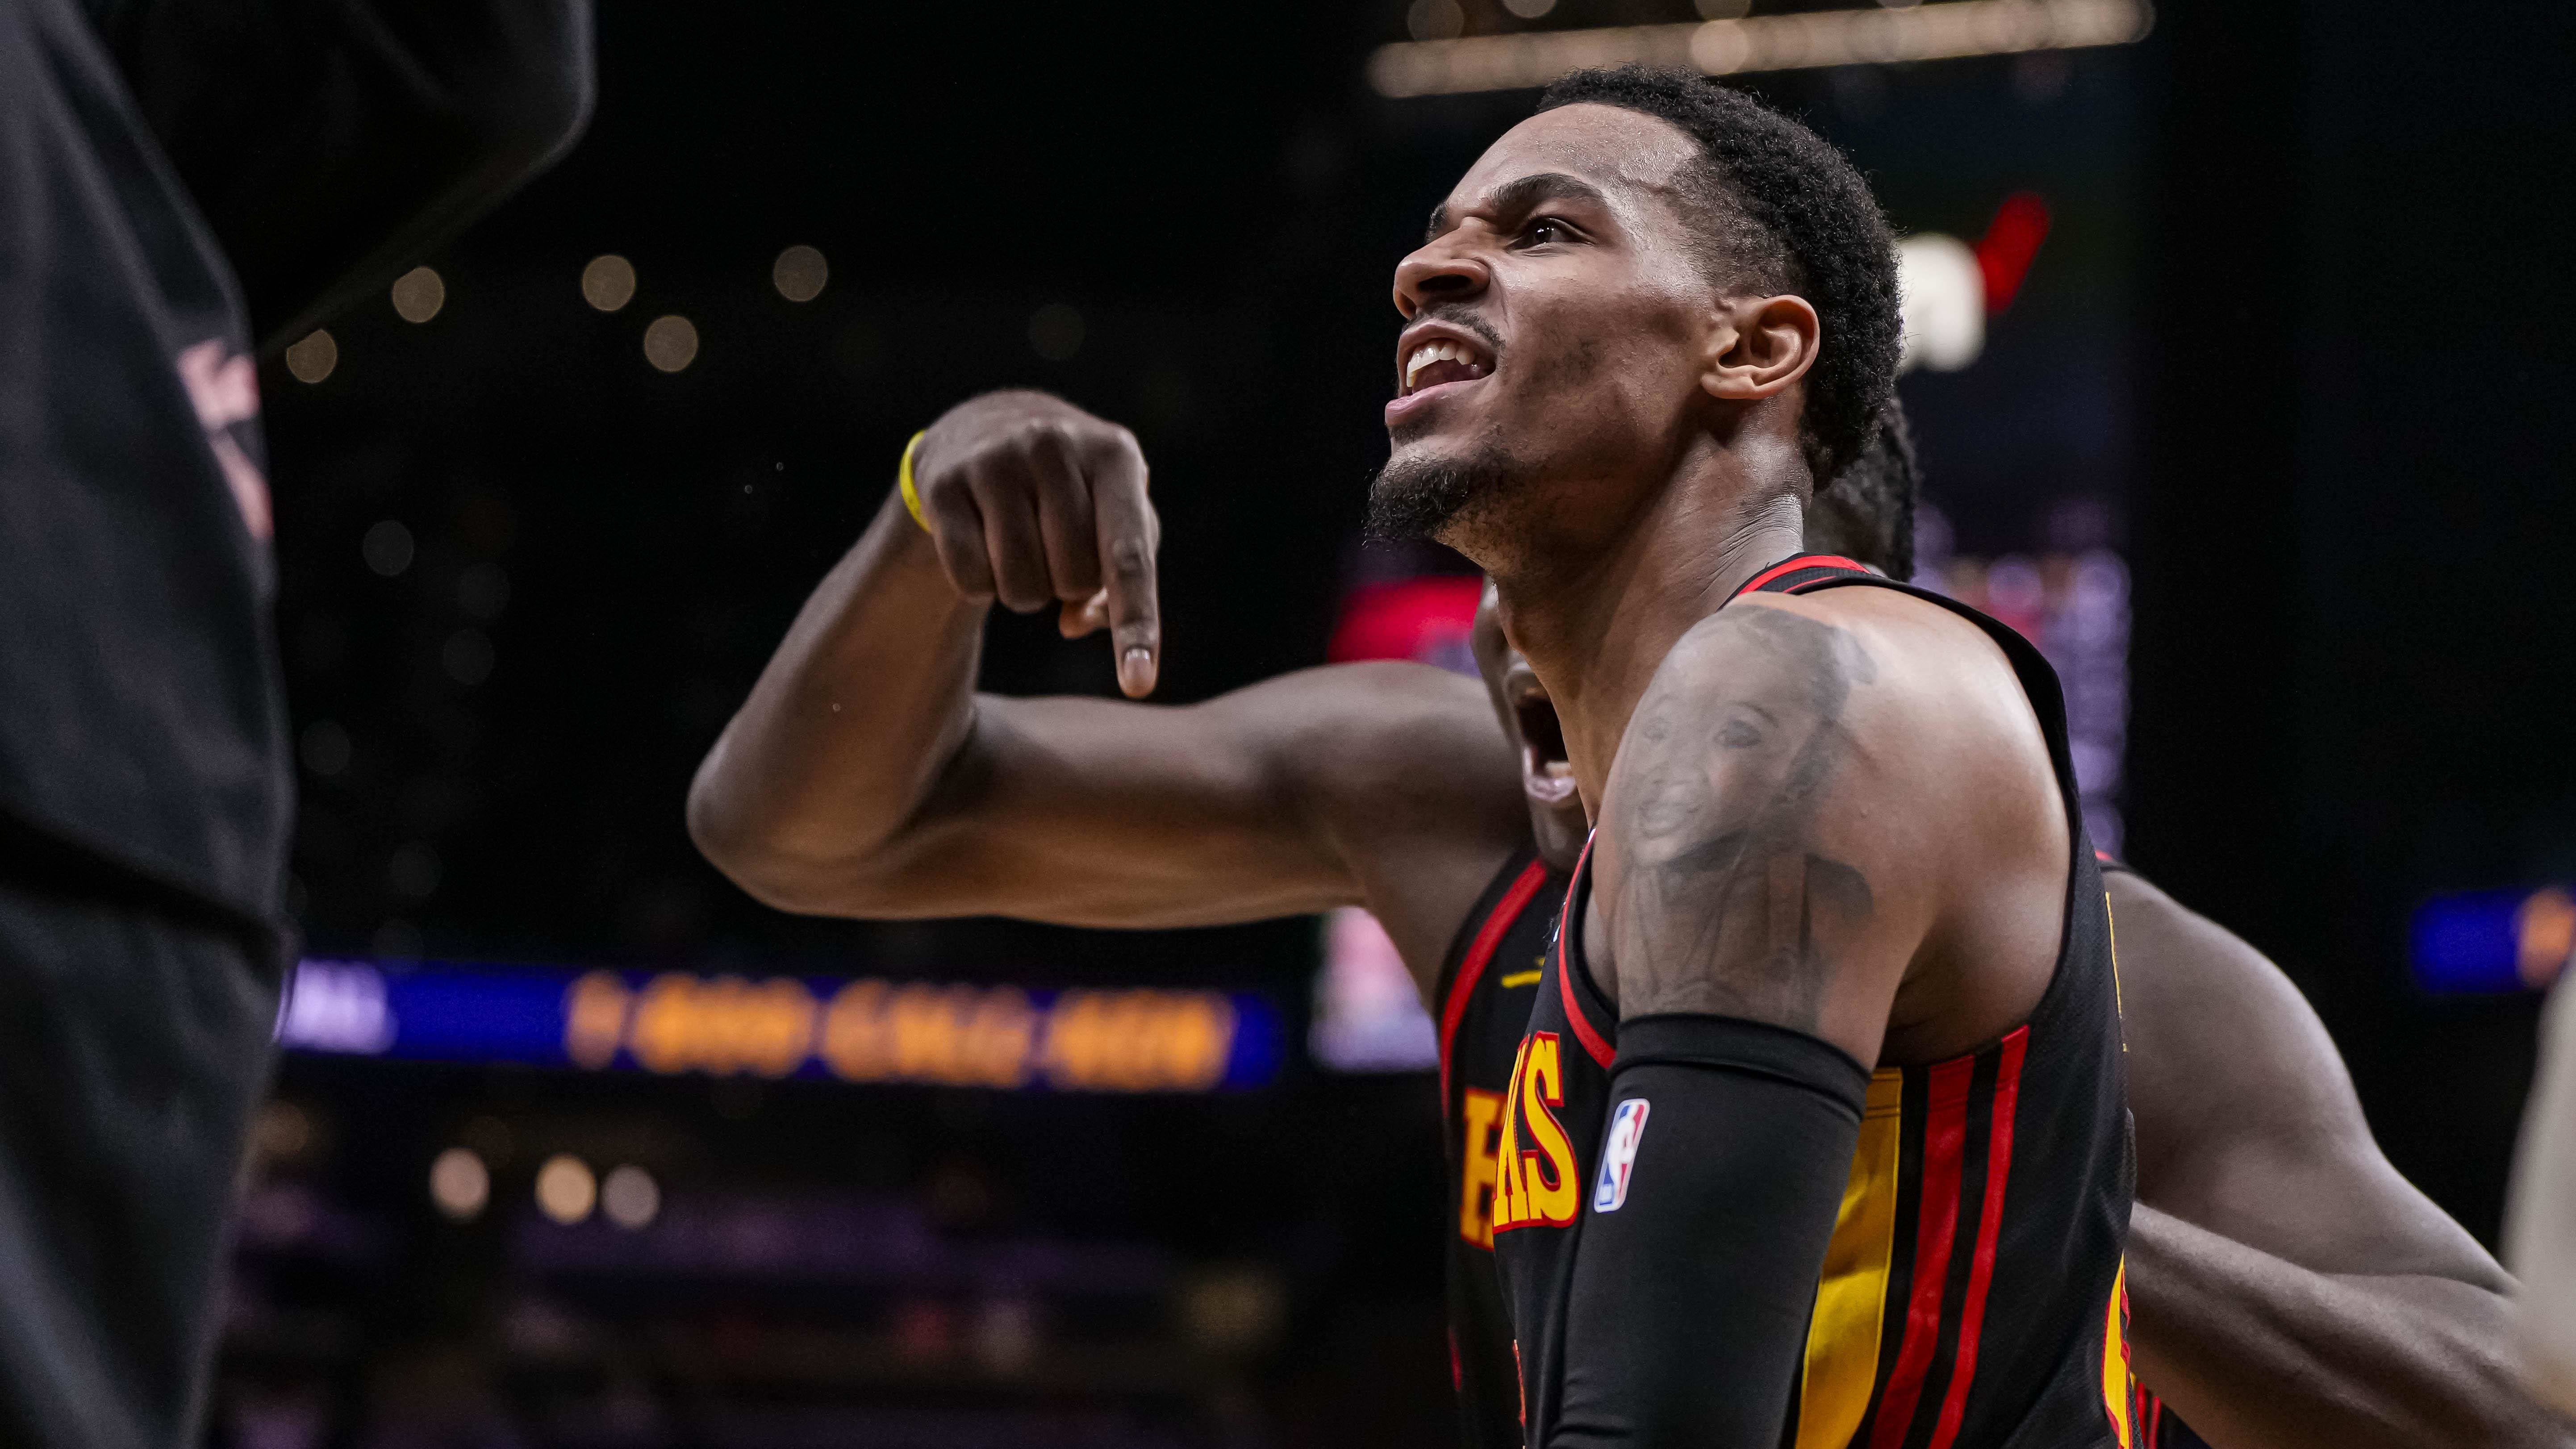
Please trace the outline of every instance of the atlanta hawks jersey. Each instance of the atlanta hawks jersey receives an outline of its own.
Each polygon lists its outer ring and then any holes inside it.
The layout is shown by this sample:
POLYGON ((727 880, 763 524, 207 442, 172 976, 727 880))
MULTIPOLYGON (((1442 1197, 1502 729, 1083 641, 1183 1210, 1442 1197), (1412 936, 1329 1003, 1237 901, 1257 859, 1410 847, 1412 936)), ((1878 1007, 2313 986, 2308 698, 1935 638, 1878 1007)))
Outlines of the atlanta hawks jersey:
POLYGON ((1512 1355, 1512 1333, 1492 1259, 1492 1205, 1503 1104, 1512 1066, 1541 977, 1555 915, 1569 880, 1525 849, 1504 864, 1458 931, 1435 994, 1448 1162, 1447 1304, 1453 1372, 1465 1449, 1521 1449, 1518 1374, 1512 1355))
MULTIPOLYGON (((2060 694, 2050 666, 2014 632, 1965 606, 1900 585, 1837 557, 1800 556, 1764 571, 1747 590, 1802 592, 1840 586, 1898 587, 1977 622, 2007 653, 2044 730, 2064 801, 2073 851, 2068 865, 2062 944, 2049 986, 2025 1023, 1984 1049, 1946 1062, 1879 1069, 1870 1079, 1856 1150, 1809 1318, 1803 1359, 1779 1442, 1784 1449, 2136 1449, 2140 1400, 2127 1364, 2123 1247, 2131 1194, 2132 1157, 2108 913, 2096 859, 2085 838, 2060 694)), ((1577 1244, 1589 1214, 1651 1187, 1620 1172, 1615 1105, 1639 1108, 1620 1120, 1620 1131, 1655 1130, 1639 1104, 1614 1104, 1609 1095, 1620 1022, 1582 963, 1589 862, 1576 869, 1503 1106, 1494 1211, 1496 1254, 1515 1327, 1530 1446, 1547 1449, 1555 1428, 1566 1357, 1562 1338, 1577 1244)))

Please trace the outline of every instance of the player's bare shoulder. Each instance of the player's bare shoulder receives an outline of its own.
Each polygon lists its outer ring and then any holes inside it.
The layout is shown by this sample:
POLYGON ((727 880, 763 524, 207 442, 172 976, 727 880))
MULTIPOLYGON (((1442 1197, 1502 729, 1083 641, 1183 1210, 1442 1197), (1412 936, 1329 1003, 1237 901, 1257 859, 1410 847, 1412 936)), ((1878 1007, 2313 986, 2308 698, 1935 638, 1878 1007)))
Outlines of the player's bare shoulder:
POLYGON ((1730 607, 1693 627, 1667 655, 1631 717, 1605 789, 1596 865, 1605 936, 1623 1016, 1678 1011, 1748 1017, 1819 1034, 1832 977, 1869 934, 1881 911, 1884 883, 1856 856, 1833 818, 1856 764, 1854 724, 1886 671, 1867 644, 1837 622, 1804 609, 1730 607))
POLYGON ((1806 595, 1741 598, 1697 625, 1671 650, 1631 719, 1605 793, 1597 852, 1603 927, 1624 1015, 1680 1010, 1749 1017, 1820 1035, 1872 1061, 1889 1026, 1889 1001, 1927 947, 1968 914, 1984 914, 1961 882, 1981 871, 2042 869, 2062 883, 2068 837, 2044 737, 2007 657, 1977 626, 1930 602, 1882 588, 1843 588, 1806 595))

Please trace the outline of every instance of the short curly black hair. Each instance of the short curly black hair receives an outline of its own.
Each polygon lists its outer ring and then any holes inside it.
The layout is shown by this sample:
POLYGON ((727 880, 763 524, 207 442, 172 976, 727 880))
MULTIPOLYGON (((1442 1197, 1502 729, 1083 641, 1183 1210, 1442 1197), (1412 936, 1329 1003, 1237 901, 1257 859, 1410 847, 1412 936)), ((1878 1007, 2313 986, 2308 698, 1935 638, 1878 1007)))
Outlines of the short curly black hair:
POLYGON ((1694 138, 1709 162, 1701 232, 1711 247, 1712 271, 1723 280, 1803 295, 1815 308, 1822 324, 1821 352, 1805 379, 1805 438, 1811 471, 1820 492, 1871 442, 1883 404, 1892 394, 1902 338, 1894 238, 1866 181, 1840 151, 1800 123, 1745 94, 1687 70, 1631 66, 1573 71, 1548 87, 1537 104, 1540 112, 1578 103, 1614 106, 1662 119, 1694 138))
POLYGON ((1805 513, 1804 545, 1808 551, 1844 555, 1899 581, 1909 581, 1915 569, 1915 518, 1920 486, 1920 468, 1912 434, 1900 401, 1892 395, 1881 409, 1881 424, 1865 448, 1823 487, 1805 513))

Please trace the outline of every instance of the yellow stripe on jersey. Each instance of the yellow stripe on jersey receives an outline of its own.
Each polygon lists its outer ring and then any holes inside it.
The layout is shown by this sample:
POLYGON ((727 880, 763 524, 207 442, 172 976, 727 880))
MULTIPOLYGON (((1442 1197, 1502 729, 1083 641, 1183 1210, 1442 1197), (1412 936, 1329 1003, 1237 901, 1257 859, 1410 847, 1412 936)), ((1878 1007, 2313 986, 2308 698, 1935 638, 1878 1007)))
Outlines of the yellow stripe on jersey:
POLYGON ((2121 1051, 2124 1057, 2128 1050, 2125 1038, 2125 1007, 2121 989, 2116 940, 2116 922, 2106 886, 2104 894, 2106 941, 2109 955, 2114 996, 2115 1018, 2120 1023, 2121 1051))
POLYGON ((2116 1275, 2106 1313, 2101 1388, 2104 1404, 2115 1429, 2118 1449, 2133 1449, 2132 1406, 2136 1400, 2126 1339, 2127 1305, 2124 1256, 2116 1275))
POLYGON ((1806 1346, 1794 1449, 1844 1449, 1865 1416, 1877 1375, 1887 1287, 1896 1232, 1902 1137, 1903 1072, 1885 1069, 1873 1075, 1849 1177, 1823 1267, 1806 1346))

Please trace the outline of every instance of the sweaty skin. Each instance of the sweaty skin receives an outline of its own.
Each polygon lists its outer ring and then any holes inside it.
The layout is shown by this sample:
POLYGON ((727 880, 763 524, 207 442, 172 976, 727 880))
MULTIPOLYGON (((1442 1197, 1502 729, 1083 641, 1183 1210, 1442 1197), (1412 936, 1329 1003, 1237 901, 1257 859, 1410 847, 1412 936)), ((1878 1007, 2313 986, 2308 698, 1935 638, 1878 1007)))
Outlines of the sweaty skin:
POLYGON ((1513 479, 1488 502, 1459 512, 1437 534, 1496 578, 1506 627, 1556 699, 1578 785, 1599 824, 1585 956, 1624 1017, 1673 1011, 1745 1016, 1815 1034, 1866 1065, 1935 1061, 1993 1040, 2028 1016, 2055 966, 2069 837, 2042 736, 2003 653, 1971 625, 1921 601, 1866 588, 1723 602, 1760 567, 1796 550, 1808 481, 1800 382, 1823 345, 1815 310, 1799 297, 1714 290, 1675 199, 1699 153, 1670 123, 1609 106, 1576 104, 1524 120, 1486 151, 1436 213, 1433 236, 1397 268, 1400 360, 1424 344, 1472 336, 1491 349, 1487 374, 1412 389, 1389 405, 1390 478, 1487 467, 1513 479))
MULTIPOLYGON (((1529 830, 1511 755, 1475 682, 1429 666, 1382 662, 1302 671, 1178 709, 1077 698, 1011 699, 974 692, 983 626, 993 599, 1028 609, 1061 603, 1067 633, 1084 633, 1107 615, 1107 555, 1156 531, 1142 458, 1128 432, 1039 393, 996 393, 958 406, 929 429, 915 460, 923 511, 946 529, 935 542, 894 498, 808 602, 744 705, 703 763, 689 798, 689 826, 704 853, 754 895, 785 910, 883 918, 997 913, 1090 926, 1170 926, 1259 919, 1358 904, 1376 913, 1426 992, 1455 926, 1529 830), (1114 538, 1091 521, 1122 519, 1114 538)), ((1151 549, 1127 584, 1127 621, 1113 648, 1153 647, 1151 549)))
MULTIPOLYGON (((1557 699, 1575 776, 1601 822, 1586 956, 1624 1019, 1668 1010, 1749 1017, 1817 1035, 1866 1063, 1931 1061, 1989 1039, 2026 1016, 2046 980, 2067 843, 2027 708, 1991 646, 1913 601, 1866 589, 1716 608, 1759 564, 1787 552, 1776 502, 1798 498, 1797 384, 1820 343, 1812 311, 1780 298, 1705 296, 1676 281, 1670 259, 1689 250, 1659 211, 1689 141, 1653 119, 1577 104, 1532 118, 1487 151, 1436 215, 1432 239, 1398 270, 1402 360, 1423 343, 1477 339, 1470 372, 1390 404, 1391 479, 1499 478, 1452 511, 1436 536, 1486 566, 1499 582, 1505 622, 1557 699), (1612 370, 1584 366, 1608 337, 1685 343, 1612 370)), ((2146 1163, 2148 1201, 2171 1200, 2180 1216, 2140 1213, 2137 1330, 2144 1374, 2223 1443, 2519 1442, 2545 1432, 2497 1382, 2494 1265, 2377 1160, 2328 1046, 2260 961, 2237 960, 2236 996, 2287 1039, 2213 1061, 2170 1026, 2166 1067, 2132 1090, 2140 1118, 2199 1119, 2199 1138, 2146 1163), (2210 1082, 2280 1088, 2262 1069, 2295 1062, 2306 1038, 2305 1092, 2208 1098, 2210 1082), (2247 1194, 2315 1171, 2335 1177, 2334 1196, 2291 1207, 2247 1194), (2246 1166, 2162 1191, 2165 1175, 2233 1157, 2246 1166), (2399 1241, 2398 1273, 2358 1280, 2373 1250, 2399 1241), (2245 1232, 2251 1245, 2192 1230, 2192 1218, 2245 1232)), ((2135 910, 2186 940, 2179 908, 2135 910)))
MULTIPOLYGON (((690 821, 709 857, 755 894, 791 910, 873 917, 993 913, 1100 926, 1235 921, 1360 902, 1381 914, 1426 993, 1446 945, 1490 876, 1531 832, 1558 869, 1570 868, 1588 830, 1547 690, 1504 638, 1490 593, 1473 642, 1490 694, 1441 671, 1403 664, 1328 666, 1182 709, 1082 700, 1013 700, 971 692, 985 606, 965 594, 896 499, 821 586, 698 777, 690 821), (1497 745, 1491 707, 1522 762, 1497 745)), ((2334 1046, 2288 981, 2253 949, 2130 875, 2113 875, 2141 1170, 2130 1248, 2134 1352, 2143 1376, 2224 1449, 2568 1444, 2569 1438, 2500 1377, 2507 1353, 2502 1276, 2476 1243, 2389 1168, 2371 1139, 2334 1046)), ((969 402, 936 425, 919 476, 932 497, 981 471, 989 491, 1035 485, 1028 473, 1133 446, 1123 430, 1038 395, 1004 395, 969 402)), ((1064 487, 1106 487, 1140 469, 1057 478, 1064 487)), ((1827 537, 1811 548, 1869 554, 1827 537)))

